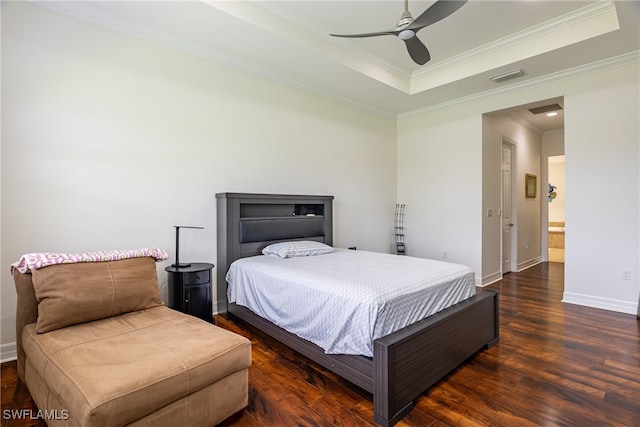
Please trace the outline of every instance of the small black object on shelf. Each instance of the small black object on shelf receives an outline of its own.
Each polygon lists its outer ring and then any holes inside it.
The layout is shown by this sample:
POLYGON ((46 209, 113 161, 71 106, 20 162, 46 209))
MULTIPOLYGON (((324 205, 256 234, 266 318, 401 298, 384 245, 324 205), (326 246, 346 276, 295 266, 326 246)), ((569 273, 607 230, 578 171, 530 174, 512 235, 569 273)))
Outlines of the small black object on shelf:
POLYGON ((176 230, 176 239, 175 243, 176 251, 176 262, 170 266, 177 268, 182 268, 191 266, 191 264, 189 263, 180 263, 179 260, 179 234, 180 228, 200 229, 204 229, 204 227, 190 226, 174 226, 176 230))

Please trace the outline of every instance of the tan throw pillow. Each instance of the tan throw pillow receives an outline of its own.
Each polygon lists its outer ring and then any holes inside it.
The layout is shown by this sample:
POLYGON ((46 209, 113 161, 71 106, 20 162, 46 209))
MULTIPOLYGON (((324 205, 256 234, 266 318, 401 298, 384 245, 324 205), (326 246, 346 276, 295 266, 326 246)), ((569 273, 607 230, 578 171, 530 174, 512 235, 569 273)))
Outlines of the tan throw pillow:
POLYGON ((37 269, 32 272, 34 289, 38 303, 38 317, 35 329, 39 334, 68 326, 162 305, 154 258, 142 257, 115 261, 60 264, 37 269))

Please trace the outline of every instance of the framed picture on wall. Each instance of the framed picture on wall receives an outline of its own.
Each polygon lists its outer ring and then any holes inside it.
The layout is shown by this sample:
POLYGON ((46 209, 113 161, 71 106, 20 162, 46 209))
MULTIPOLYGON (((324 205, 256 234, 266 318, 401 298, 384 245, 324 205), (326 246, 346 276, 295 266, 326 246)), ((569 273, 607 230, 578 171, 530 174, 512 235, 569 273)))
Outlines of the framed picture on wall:
POLYGON ((535 198, 537 193, 537 176, 529 174, 525 174, 525 196, 528 198, 535 198))

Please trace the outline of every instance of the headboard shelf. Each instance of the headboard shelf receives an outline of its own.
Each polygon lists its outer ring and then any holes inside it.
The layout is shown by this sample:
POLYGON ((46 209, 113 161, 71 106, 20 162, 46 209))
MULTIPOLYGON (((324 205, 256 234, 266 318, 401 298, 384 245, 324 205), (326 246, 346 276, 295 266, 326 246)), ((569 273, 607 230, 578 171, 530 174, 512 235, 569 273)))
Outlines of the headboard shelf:
POLYGON ((283 219, 290 220, 305 220, 317 218, 323 218, 323 215, 289 215, 287 216, 272 216, 250 217, 240 217, 240 221, 250 221, 271 220, 283 219))
POLYGON ((240 203, 240 217, 243 219, 257 217, 282 217, 316 215, 324 215, 324 203, 276 203, 272 204, 260 203, 240 203))
POLYGON ((272 243, 295 240, 312 240, 333 245, 332 232, 332 208, 333 196, 314 195, 259 194, 253 193, 216 193, 217 206, 217 313, 227 313, 227 286, 225 277, 231 263, 240 258, 259 255, 264 247, 272 243))

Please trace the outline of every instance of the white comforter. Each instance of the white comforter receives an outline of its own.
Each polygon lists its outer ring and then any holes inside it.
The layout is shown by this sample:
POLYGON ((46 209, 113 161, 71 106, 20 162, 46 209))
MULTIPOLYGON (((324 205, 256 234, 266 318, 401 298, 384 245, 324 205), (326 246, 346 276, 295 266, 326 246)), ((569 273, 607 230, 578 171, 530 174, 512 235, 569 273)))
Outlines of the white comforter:
POLYGON ((245 307, 282 328, 314 343, 330 354, 354 354, 373 357, 373 341, 379 338, 444 309, 475 294, 474 272, 466 266, 433 260, 363 251, 336 249, 331 253, 323 255, 283 259, 264 255, 240 259, 232 264, 227 275, 229 301, 245 307))

